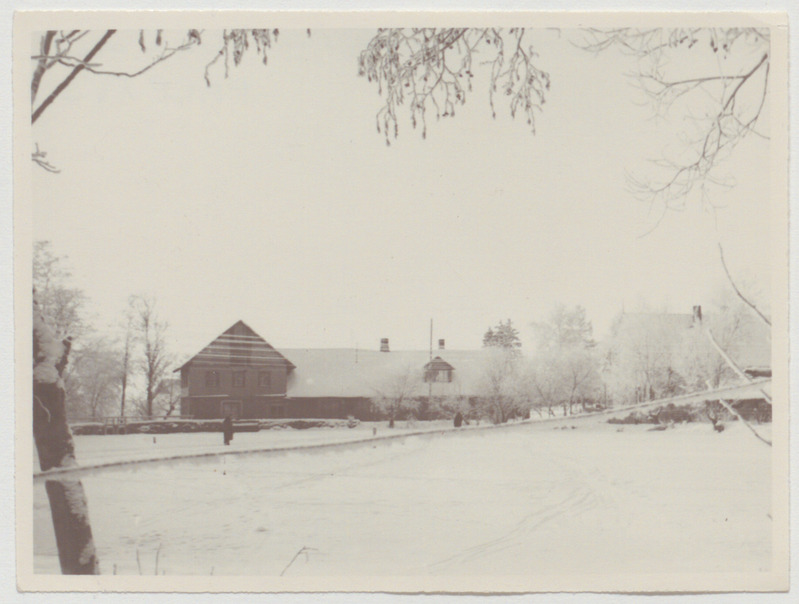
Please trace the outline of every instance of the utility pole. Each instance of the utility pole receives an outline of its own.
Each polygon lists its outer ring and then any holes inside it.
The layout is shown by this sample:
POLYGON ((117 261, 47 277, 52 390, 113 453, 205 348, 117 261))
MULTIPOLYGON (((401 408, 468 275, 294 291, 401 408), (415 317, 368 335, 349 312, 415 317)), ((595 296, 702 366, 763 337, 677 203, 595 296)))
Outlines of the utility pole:
MULTIPOLYGON (((431 316, 430 323, 429 346, 429 363, 432 363, 433 337, 433 319, 431 316)), ((428 407, 432 401, 432 384, 434 376, 432 372, 432 365, 431 369, 428 373, 428 407)))

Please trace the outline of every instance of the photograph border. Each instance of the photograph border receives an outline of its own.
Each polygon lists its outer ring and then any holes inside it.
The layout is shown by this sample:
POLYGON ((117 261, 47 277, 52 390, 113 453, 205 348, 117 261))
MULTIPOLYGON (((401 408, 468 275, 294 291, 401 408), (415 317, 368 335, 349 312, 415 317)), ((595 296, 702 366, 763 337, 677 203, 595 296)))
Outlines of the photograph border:
POLYGON ((302 11, 178 11, 79 11, 17 12, 14 21, 14 124, 13 135, 14 173, 14 235, 15 413, 16 559, 18 588, 23 591, 254 592, 359 592, 488 594, 566 591, 645 593, 785 591, 789 583, 789 292, 788 105, 788 47, 787 14, 780 12, 746 12, 724 13, 692 12, 575 12, 505 11, 490 12, 302 11), (772 27, 772 65, 770 73, 771 170, 772 262, 772 327, 773 396, 779 403, 773 411, 773 462, 772 473, 773 529, 773 567, 769 573, 587 575, 418 577, 323 577, 319 578, 213 577, 200 576, 156 577, 102 576, 72 577, 33 574, 32 515, 33 440, 31 430, 31 321, 32 205, 30 148, 31 134, 30 121, 29 62, 31 34, 57 21, 59 27, 176 28, 190 21, 195 27, 252 26, 326 28, 428 25, 484 25, 488 21, 499 27, 529 21, 537 27, 577 27, 589 21, 592 26, 655 25, 723 25, 756 24, 772 27))

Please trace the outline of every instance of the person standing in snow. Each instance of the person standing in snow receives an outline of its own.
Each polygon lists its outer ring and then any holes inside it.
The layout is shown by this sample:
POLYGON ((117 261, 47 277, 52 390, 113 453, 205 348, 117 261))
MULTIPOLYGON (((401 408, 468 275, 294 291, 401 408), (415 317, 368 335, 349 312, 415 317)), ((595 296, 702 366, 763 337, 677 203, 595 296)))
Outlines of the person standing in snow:
POLYGON ((222 424, 224 439, 224 444, 229 445, 233 437, 234 432, 233 427, 233 421, 232 416, 229 414, 225 416, 222 424))

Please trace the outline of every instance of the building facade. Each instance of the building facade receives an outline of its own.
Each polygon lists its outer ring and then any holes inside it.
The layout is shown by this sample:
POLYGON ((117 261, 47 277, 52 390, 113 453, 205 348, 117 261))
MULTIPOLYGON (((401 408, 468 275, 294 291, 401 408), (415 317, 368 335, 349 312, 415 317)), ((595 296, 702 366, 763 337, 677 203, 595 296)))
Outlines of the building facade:
POLYGON ((365 421, 382 418, 377 402, 398 396, 398 383, 403 385, 403 396, 426 402, 425 408, 429 408, 431 402, 449 402, 474 398, 481 369, 482 351, 446 351, 442 339, 435 358, 427 351, 390 351, 388 339, 382 338, 379 349, 285 349, 279 352, 242 321, 238 321, 177 370, 181 380, 181 416, 202 419, 222 418, 228 415, 244 419, 293 418, 355 418, 365 421))
POLYGON ((289 373, 295 368, 292 364, 243 322, 239 321, 227 330, 177 370, 180 374, 181 386, 181 415, 198 419, 220 418, 229 415, 242 419, 286 416, 286 388, 289 373))

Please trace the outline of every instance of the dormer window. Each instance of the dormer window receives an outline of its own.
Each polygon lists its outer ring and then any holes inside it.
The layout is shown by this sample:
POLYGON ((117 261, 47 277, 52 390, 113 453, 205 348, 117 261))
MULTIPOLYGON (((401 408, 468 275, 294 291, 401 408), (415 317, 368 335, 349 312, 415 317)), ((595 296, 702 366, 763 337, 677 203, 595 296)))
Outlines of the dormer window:
POLYGON ((437 370, 433 369, 434 370, 427 370, 425 374, 425 382, 445 382, 447 383, 452 381, 452 370, 446 369, 437 370))
POLYGON ((440 383, 448 383, 452 382, 454 368, 440 357, 437 357, 425 365, 424 370, 424 381, 427 383, 431 383, 435 382, 440 383))

